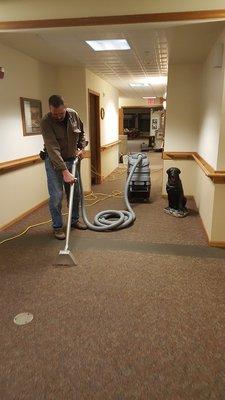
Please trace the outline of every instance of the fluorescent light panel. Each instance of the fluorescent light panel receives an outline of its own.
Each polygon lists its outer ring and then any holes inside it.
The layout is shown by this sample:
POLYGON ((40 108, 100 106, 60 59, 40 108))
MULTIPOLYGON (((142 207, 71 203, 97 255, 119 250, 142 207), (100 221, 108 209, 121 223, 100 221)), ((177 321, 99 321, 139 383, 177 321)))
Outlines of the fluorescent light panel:
POLYGON ((146 97, 141 97, 144 99, 156 99, 156 96, 148 96, 146 97))
POLYGON ((147 83, 142 83, 144 82, 140 83, 142 82, 138 82, 136 83, 130 83, 130 86, 133 87, 147 87, 150 85, 147 83))
POLYGON ((127 40, 123 39, 116 39, 114 40, 96 40, 85 41, 93 50, 98 51, 102 51, 121 50, 129 50, 130 48, 129 44, 128 44, 127 40))

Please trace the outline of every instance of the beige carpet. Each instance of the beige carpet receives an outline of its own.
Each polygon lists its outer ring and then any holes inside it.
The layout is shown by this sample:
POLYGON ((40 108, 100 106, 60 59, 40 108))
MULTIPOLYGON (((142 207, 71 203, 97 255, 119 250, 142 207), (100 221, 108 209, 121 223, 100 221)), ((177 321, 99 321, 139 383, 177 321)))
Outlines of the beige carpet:
MULTIPOLYGON (((187 400, 224 400, 225 392, 225 262, 223 250, 208 248, 206 238, 193 201, 189 201, 188 206, 192 211, 186 219, 177 219, 162 212, 167 202, 160 195, 161 172, 152 173, 151 203, 134 205, 137 220, 130 229, 109 233, 72 231, 71 246, 79 266, 72 268, 57 268, 52 265, 62 244, 52 237, 50 224, 34 229, 19 239, 6 243, 0 247, 0 296, 1 314, 0 347, 0 399, 7 400, 109 400, 187 400), (31 312, 35 317, 28 326, 16 326, 13 322, 14 315, 24 311, 31 312)), ((2 239, 18 232, 29 224, 48 218, 48 210, 46 205, 2 234, 2 239)), ((89 209, 90 216, 103 208, 123 208, 123 200, 113 198, 89 209)), ((110 192, 114 189, 122 190, 124 179, 113 181, 109 181, 95 188, 102 192, 110 192)), ((160 155, 152 154, 152 170, 161 165, 160 155)))

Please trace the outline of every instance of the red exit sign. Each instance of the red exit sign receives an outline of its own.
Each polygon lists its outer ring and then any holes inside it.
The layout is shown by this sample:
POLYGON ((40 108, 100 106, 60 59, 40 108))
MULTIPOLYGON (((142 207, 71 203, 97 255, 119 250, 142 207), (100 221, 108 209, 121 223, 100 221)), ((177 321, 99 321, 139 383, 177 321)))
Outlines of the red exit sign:
POLYGON ((156 103, 156 99, 154 98, 149 98, 147 99, 148 105, 155 105, 156 103))

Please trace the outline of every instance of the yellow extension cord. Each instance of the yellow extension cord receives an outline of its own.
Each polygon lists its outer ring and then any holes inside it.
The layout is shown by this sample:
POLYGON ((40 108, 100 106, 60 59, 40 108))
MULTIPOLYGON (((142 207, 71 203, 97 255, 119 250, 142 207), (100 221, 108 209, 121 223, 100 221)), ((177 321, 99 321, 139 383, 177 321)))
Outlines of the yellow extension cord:
MULTIPOLYGON (((114 190, 109 194, 98 192, 94 193, 93 190, 91 193, 84 196, 86 201, 92 201, 92 203, 91 204, 87 204, 84 206, 89 207, 95 205, 100 202, 114 197, 118 198, 122 198, 122 192, 117 190, 114 190)), ((6 239, 0 242, 0 245, 4 243, 15 239, 20 237, 24 235, 32 228, 40 226, 46 224, 50 223, 52 221, 50 218, 49 220, 28 226, 25 230, 18 234, 12 237, 6 239)), ((122 179, 123 176, 124 178, 124 173, 126 170, 126 168, 121 168, 120 167, 121 171, 117 170, 117 171, 112 173, 108 179, 107 177, 107 182, 110 182, 122 179)), ((161 168, 157 170, 153 170, 151 173, 156 172, 163 170, 161 168)), ((96 171, 92 170, 93 173, 100 176, 96 171)), ((69 213, 64 213, 61 215, 65 216, 69 213)))

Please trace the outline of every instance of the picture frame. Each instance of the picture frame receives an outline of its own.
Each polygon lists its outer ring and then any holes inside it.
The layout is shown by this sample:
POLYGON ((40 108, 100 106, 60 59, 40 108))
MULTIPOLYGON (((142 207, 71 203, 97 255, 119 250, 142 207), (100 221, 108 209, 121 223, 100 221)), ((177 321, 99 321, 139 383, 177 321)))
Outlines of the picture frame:
POLYGON ((42 113, 42 105, 40 100, 28 98, 20 97, 21 114, 22 118, 23 134, 23 136, 28 136, 37 135, 41 134, 40 121, 41 123, 42 113))

